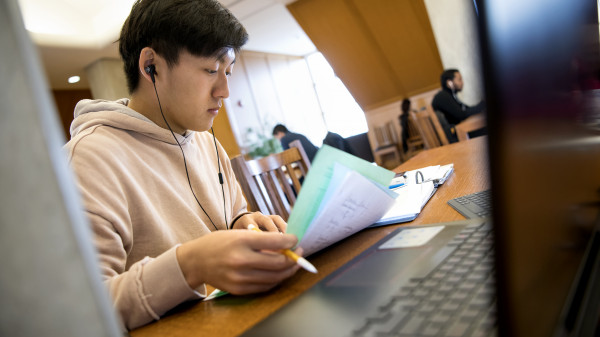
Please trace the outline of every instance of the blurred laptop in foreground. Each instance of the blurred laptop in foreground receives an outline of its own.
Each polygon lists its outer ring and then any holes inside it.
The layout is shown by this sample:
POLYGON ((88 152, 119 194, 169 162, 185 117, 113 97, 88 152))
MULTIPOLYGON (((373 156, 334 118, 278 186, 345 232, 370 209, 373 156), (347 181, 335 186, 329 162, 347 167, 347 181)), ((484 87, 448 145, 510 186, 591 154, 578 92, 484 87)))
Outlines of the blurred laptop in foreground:
POLYGON ((97 255, 93 245, 91 231, 83 214, 81 202, 62 148, 64 141, 54 104, 36 51, 24 26, 16 0, 2 0, 0 4, 0 75, 2 81, 0 95, 2 110, 0 114, 0 253, 0 297, 2 304, 0 311, 0 336, 50 336, 54 337, 87 336, 121 336, 121 325, 114 311, 108 293, 101 279, 97 255))

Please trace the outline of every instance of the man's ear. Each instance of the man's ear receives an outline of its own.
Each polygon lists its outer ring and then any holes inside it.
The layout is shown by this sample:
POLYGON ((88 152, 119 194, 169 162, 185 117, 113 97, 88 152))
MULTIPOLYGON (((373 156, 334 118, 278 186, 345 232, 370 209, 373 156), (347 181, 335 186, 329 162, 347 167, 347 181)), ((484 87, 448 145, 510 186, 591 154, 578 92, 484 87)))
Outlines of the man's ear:
POLYGON ((155 60, 156 53, 151 47, 146 47, 141 50, 138 65, 141 76, 143 78, 151 83, 154 83, 154 78, 159 72, 156 65, 155 60), (151 65, 154 65, 153 72, 149 71, 151 65))
POLYGON ((447 80, 446 85, 447 83, 448 88, 453 89, 454 89, 454 85, 452 81, 451 80, 447 80))

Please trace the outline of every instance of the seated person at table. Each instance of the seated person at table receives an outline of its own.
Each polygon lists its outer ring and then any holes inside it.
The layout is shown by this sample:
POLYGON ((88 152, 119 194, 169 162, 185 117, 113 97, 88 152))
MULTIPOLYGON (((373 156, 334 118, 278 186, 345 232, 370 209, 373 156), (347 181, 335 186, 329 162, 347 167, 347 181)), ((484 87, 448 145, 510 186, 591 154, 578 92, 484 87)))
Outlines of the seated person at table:
POLYGON ((474 106, 468 106, 458 99, 457 95, 463 88, 463 80, 459 71, 455 69, 448 69, 443 72, 440 79, 442 88, 434 97, 432 103, 432 108, 436 111, 443 113, 448 123, 452 125, 456 125, 470 116, 484 111, 485 107, 485 103, 483 101, 474 106))
POLYGON ((71 130, 72 139, 66 145, 71 166, 77 175, 86 213, 93 232, 105 283, 126 328, 132 329, 158 319, 166 312, 184 301, 205 297, 208 285, 236 294, 247 294, 267 291, 295 273, 298 268, 294 261, 274 252, 293 247, 298 241, 294 235, 278 233, 288 226, 280 217, 247 212, 246 204, 224 148, 209 132, 223 100, 229 95, 228 83, 238 52, 247 39, 247 33, 238 20, 216 0, 137 0, 121 31, 118 48, 124 63, 130 98, 116 101, 84 100, 77 104, 71 130), (260 233, 245 230, 251 223, 269 232, 260 233))
POLYGON ((318 148, 305 136, 301 134, 290 132, 287 127, 281 124, 277 124, 274 128, 272 133, 274 137, 280 140, 283 149, 285 150, 289 149, 289 143, 296 140, 300 140, 302 146, 309 160, 312 162, 318 150, 318 148))

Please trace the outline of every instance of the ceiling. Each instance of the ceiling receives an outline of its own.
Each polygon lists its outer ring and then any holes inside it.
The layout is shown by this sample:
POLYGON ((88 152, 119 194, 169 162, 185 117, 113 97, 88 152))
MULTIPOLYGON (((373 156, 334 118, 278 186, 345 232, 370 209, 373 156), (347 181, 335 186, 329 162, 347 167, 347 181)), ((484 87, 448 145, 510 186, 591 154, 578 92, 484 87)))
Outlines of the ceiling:
MULTIPOLYGON (((118 58, 117 41, 122 24, 128 15, 134 0, 18 0, 24 19, 25 25, 38 49, 48 78, 49 84, 53 89, 82 89, 89 88, 84 68, 101 58, 110 57, 118 58), (69 84, 66 79, 77 74, 81 79, 80 83, 69 84)), ((296 0, 218 0, 240 20, 248 32, 250 37, 243 49, 252 51, 301 56, 314 52, 316 48, 288 11, 285 5, 296 0)))

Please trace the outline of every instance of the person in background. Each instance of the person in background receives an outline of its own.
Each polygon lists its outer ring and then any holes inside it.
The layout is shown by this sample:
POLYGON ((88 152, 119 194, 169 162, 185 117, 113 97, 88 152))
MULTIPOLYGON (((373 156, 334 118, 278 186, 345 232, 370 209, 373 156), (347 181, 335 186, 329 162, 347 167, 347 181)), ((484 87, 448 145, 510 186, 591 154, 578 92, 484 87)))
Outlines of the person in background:
POLYGON ((354 155, 354 153, 348 141, 340 135, 336 133, 332 132, 329 131, 323 141, 323 145, 328 145, 354 155))
POLYGON ((474 106, 469 106, 460 101, 456 94, 463 89, 463 80, 460 72, 456 69, 446 69, 441 75, 440 80, 442 89, 434 96, 432 103, 432 108, 436 111, 443 113, 446 118, 447 122, 453 126, 459 123, 470 116, 485 111, 485 103, 482 101, 474 106))
POLYGON ((287 127, 281 124, 277 124, 274 128, 272 133, 274 137, 278 139, 281 143, 283 149, 285 150, 289 149, 289 143, 296 140, 300 140, 302 146, 309 160, 312 162, 318 150, 318 149, 308 138, 301 134, 290 132, 287 127))
POLYGON ((276 252, 294 247, 298 240, 294 235, 284 234, 287 224, 278 216, 267 216, 258 212, 250 213, 225 150, 209 131, 224 99, 229 96, 228 80, 232 74, 237 54, 249 37, 241 23, 216 0, 137 0, 121 30, 119 48, 124 65, 130 97, 116 101, 84 100, 77 104, 71 130, 72 139, 65 145, 71 167, 76 174, 85 212, 93 232, 104 281, 126 329, 132 329, 158 319, 169 310, 183 302, 207 296, 207 285, 235 294, 247 294, 268 291, 299 269, 294 261, 276 252), (267 231, 259 232, 246 230, 250 224, 267 231))
POLYGON ((408 149, 407 141, 409 137, 408 131, 409 125, 408 127, 408 122, 411 105, 411 101, 405 97, 401 104, 401 108, 402 112, 399 117, 399 121, 401 128, 401 137, 403 152, 406 153, 408 149))

